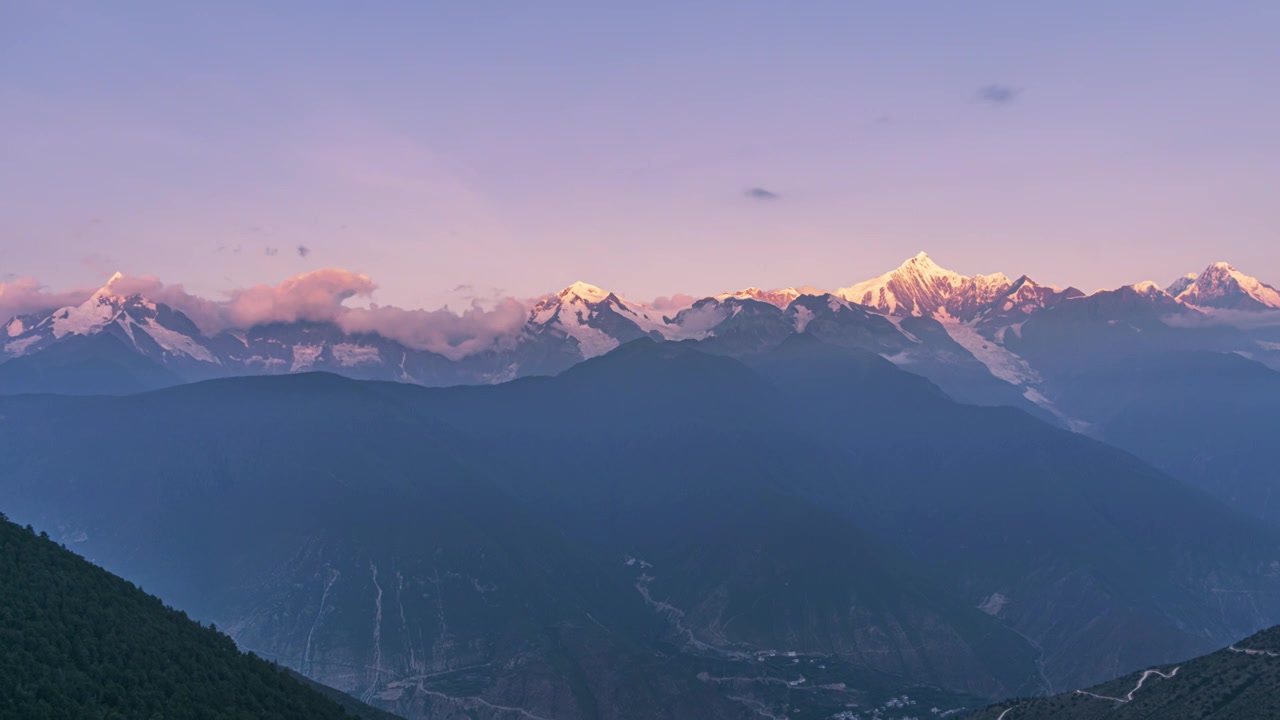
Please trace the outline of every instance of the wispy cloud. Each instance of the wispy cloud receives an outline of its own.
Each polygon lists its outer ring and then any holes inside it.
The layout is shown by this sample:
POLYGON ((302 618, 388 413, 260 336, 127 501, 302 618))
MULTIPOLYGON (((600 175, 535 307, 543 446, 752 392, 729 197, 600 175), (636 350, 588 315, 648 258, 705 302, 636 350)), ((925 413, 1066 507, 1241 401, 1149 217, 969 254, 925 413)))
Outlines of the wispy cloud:
POLYGON ((1161 318, 1164 323, 1171 326, 1197 328, 1221 326, 1228 326, 1243 330, 1280 327, 1280 311, 1262 311, 1240 310, 1209 308, 1196 313, 1188 313, 1161 318))
POLYGON ((304 245, 299 245, 296 250, 299 257, 306 258, 311 252, 310 248, 304 245))
POLYGON ((757 186, 748 189, 744 192, 745 196, 753 200, 768 201, 773 201, 781 199, 781 195, 762 187, 757 186))
POLYGON ((975 97, 978 101, 994 107, 1003 107, 1018 99, 1023 90, 1008 85, 998 84, 989 84, 978 89, 975 97))
POLYGON ((269 257, 274 257, 278 255, 279 249, 275 247, 268 246, 264 250, 264 254, 269 257))

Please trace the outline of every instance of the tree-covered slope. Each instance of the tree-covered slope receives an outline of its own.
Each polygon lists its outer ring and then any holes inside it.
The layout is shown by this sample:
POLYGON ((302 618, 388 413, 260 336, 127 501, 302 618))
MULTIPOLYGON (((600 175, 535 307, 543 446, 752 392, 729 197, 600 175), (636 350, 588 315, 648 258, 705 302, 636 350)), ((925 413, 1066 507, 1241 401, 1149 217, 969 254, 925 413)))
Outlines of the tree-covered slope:
POLYGON ((973 720, 1130 720, 1153 718, 1188 720, 1255 720, 1280 717, 1280 625, 1259 633, 1220 651, 1182 663, 1145 670, 1085 690, 1044 698, 1013 700, 994 705, 972 716, 973 720))
POLYGON ((97 567, 52 542, 0 517, 0 689, 0 718, 28 720, 73 718, 130 719, 338 720, 353 717, 339 705, 264 660, 240 652, 229 637, 200 625, 128 582, 97 567))

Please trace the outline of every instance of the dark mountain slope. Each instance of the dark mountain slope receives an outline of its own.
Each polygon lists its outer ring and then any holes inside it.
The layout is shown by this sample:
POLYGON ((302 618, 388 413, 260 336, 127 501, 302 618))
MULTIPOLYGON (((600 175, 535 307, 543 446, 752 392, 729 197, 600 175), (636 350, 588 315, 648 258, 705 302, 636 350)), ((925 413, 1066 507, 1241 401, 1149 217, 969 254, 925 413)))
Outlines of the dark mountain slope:
POLYGON ((284 670, 238 650, 230 639, 212 629, 204 628, 125 581, 94 566, 48 540, 5 520, 0 514, 0 688, 0 718, 35 720, 43 718, 270 718, 306 720, 391 717, 351 702, 352 713, 288 675, 284 670))
POLYGON ((1042 646, 1047 682, 1059 686, 1086 683, 1110 665, 1141 666, 1144 657, 1176 658, 1207 650, 1206 637, 1224 639, 1254 631, 1280 610, 1280 543, 1273 531, 1244 519, 1124 453, 1091 440, 1035 422, 1013 409, 968 407, 950 402, 923 380, 906 375, 871 353, 841 355, 798 337, 755 366, 778 385, 792 404, 788 422, 805 428, 813 441, 847 450, 847 481, 826 495, 826 507, 837 509, 842 499, 854 521, 931 567, 936 577, 951 577, 961 592, 1042 646))
POLYGON ((1259 633, 1220 651, 1184 662, 1143 671, 1074 693, 1045 698, 1014 700, 995 705, 971 716, 976 720, 1127 720, 1154 718, 1186 720, 1257 720, 1280 717, 1280 626, 1259 633))
POLYGON ((1156 355, 1116 368, 1100 368, 1073 379, 1067 386, 1077 404, 1089 403, 1097 415, 1097 435, 1133 453, 1173 475, 1207 491, 1238 510, 1280 526, 1280 465, 1280 449, 1275 441, 1280 425, 1280 373, 1235 354, 1201 352, 1156 355))
POLYGON ((72 337, 38 354, 19 357, 0 363, 0 394, 56 392, 66 394, 107 394, 120 395, 171 386, 183 381, 178 375, 129 347, 113 332, 105 332, 94 336, 72 337))
POLYGON ((1172 475, 1206 491, 1233 508, 1280 526, 1280 499, 1271 499, 1280 457, 1280 445, 1270 440, 1280 423, 1275 409, 1280 401, 1280 372, 1248 358, 1267 361, 1267 341, 1222 323, 1159 292, 1124 288, 1065 301, 1032 315, 1017 333, 1005 333, 1004 346, 1024 358, 1043 380, 1041 388, 1065 415, 1079 420, 1082 431, 1135 454, 1172 475))
POLYGON ((284 671, 300 683, 329 699, 341 707, 349 714, 362 720, 402 720, 399 716, 374 708, 359 701, 355 698, 334 688, 324 685, 291 670, 284 671))
POLYGON ((638 644, 644 628, 659 625, 628 582, 597 570, 594 562, 497 492, 480 456, 455 449, 456 433, 405 413, 364 384, 325 374, 212 382, 126 398, 16 398, 5 401, 3 477, 16 514, 62 531, 94 558, 155 588, 201 617, 216 619, 244 646, 315 678, 410 717, 443 716, 480 705, 514 706, 557 717, 614 717, 620 708, 650 716, 734 717, 738 711, 689 673, 662 664, 638 644), (76 453, 61 452, 68 437, 76 437, 76 453), (664 679, 665 687, 641 681, 649 675, 664 679))
MULTIPOLYGON (((822 507, 909 555, 937 578, 947 578, 966 603, 984 608, 1043 647, 1044 687, 1089 683, 1113 669, 1205 651, 1215 642, 1255 630, 1280 610, 1280 545, 1274 532, 1245 521, 1123 452, 1039 423, 1012 409, 969 407, 952 402, 932 384, 869 352, 840 351, 800 334, 752 363, 758 374, 749 376, 728 359, 701 359, 678 346, 637 343, 583 364, 577 373, 494 388, 422 391, 420 406, 469 433, 488 427, 520 458, 514 493, 586 543, 652 557, 702 546, 707 519, 727 516, 753 493, 778 493, 822 507), (645 356, 688 361, 651 384, 636 365, 645 356), (654 543, 655 527, 670 544, 654 543)), ((745 624, 721 633, 709 622, 700 641, 750 642, 745 624)), ((691 571, 691 579, 710 582, 733 563, 727 552, 721 563, 707 561, 710 578, 691 571)), ((679 580, 668 566, 654 587, 679 580)))
POLYGON ((655 554, 644 556, 651 564, 636 575, 646 592, 680 610, 678 626, 693 639, 727 651, 754 653, 779 647, 825 658, 838 658, 924 682, 946 682, 986 694, 1002 691, 987 678, 994 676, 1006 687, 1035 688, 1034 651, 1029 645, 973 606, 960 602, 946 586, 925 577, 909 559, 851 527, 845 518, 795 496, 768 490, 718 512, 709 511, 697 531, 662 545, 652 544, 655 554))
MULTIPOLYGON (((751 500, 763 481, 785 486, 782 446, 725 443, 731 432, 690 433, 743 417, 756 390, 771 398, 772 388, 740 364, 675 345, 640 344, 566 376, 553 413, 533 402, 550 381, 525 381, 509 387, 529 404, 511 402, 503 421, 530 426, 525 441, 493 420, 498 447, 422 416, 450 409, 424 389, 353 382, 324 375, 220 381, 120 399, 14 398, 4 401, 5 429, 5 478, 24 515, 64 531, 109 564, 181 596, 183 605, 230 628, 240 644, 410 716, 431 713, 421 702, 436 693, 591 718, 587 697, 608 713, 665 712, 643 693, 662 691, 666 707, 678 696, 699 712, 716 714, 715 686, 681 687, 698 673, 681 669, 689 660, 638 657, 646 638, 661 639, 699 655, 643 597, 622 558, 626 552, 666 558, 703 540, 705 520, 751 500), (575 502, 546 502, 532 519, 494 489, 491 474, 527 496, 577 497, 575 502), (677 404, 673 391, 708 414, 680 413, 670 436, 656 432, 677 404), (568 687, 556 663, 585 667, 582 691, 568 687), (667 677, 662 689, 637 682, 635 672, 667 677), (58 450, 70 435, 84 440, 73 455, 58 450), (621 389, 616 396, 600 395, 600 383, 621 389), (633 382, 615 384, 614 364, 633 382), (580 649, 565 655, 570 630, 580 649), (665 444, 677 438, 696 439, 690 447, 665 444), (766 473, 753 465, 771 455, 766 473), (414 678, 431 677, 421 690, 414 678)), ((798 644, 765 617, 710 652, 713 659, 734 661, 743 642, 778 651, 839 652, 882 670, 912 670, 897 687, 927 681, 994 695, 1016 691, 1028 681, 1030 653, 1023 641, 973 609, 897 583, 894 572, 877 571, 877 613, 898 609, 916 659, 941 646, 967 663, 882 663, 880 649, 859 655, 825 637, 840 620, 818 622, 798 644), (772 649, 762 642, 770 637, 787 643, 772 649)), ((821 588, 827 576, 857 571, 837 550, 860 542, 833 522, 826 531, 833 548, 792 545, 814 556, 801 578, 808 588, 821 588)), ((775 518, 778 538, 790 537, 817 507, 775 518)), ((477 388, 468 406, 479 424, 499 409, 484 406, 494 388, 477 388)), ((663 566, 658 594, 681 586, 686 573, 663 566)), ((867 547, 865 566, 875 567, 873 548, 867 547)), ((798 593, 794 620, 806 611, 798 593)), ((785 561, 783 546, 767 562, 785 561)))

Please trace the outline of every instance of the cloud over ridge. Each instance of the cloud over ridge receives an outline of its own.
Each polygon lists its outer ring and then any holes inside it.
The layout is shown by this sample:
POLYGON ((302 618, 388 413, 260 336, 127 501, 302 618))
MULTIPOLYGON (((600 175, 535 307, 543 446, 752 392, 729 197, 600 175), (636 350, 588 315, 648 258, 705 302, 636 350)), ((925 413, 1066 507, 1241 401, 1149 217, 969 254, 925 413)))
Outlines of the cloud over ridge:
MULTIPOLYGON (((326 268, 291 276, 277 285, 261 284, 229 291, 225 299, 212 300, 189 293, 182 284, 166 284, 154 275, 120 276, 109 283, 110 293, 122 296, 140 295, 152 301, 165 304, 187 315, 205 335, 274 323, 311 322, 333 322, 346 333, 375 333, 414 349, 435 352, 453 359, 498 347, 515 335, 527 318, 529 302, 509 297, 498 298, 486 305, 475 299, 459 312, 446 306, 436 310, 400 308, 369 303, 367 307, 350 307, 343 303, 353 298, 371 299, 378 286, 368 275, 339 268, 326 268)), ((97 290, 84 288, 58 292, 50 291, 34 278, 22 277, 0 282, 0 323, 18 315, 47 312, 84 302, 97 290)))

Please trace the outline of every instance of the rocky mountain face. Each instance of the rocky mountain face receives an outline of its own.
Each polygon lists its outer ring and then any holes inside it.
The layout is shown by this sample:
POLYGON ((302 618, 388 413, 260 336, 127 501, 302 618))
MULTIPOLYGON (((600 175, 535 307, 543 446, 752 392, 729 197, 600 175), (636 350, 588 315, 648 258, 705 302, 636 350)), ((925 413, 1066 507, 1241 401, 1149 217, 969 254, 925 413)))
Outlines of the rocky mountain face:
POLYGON ((1198 276, 1185 278, 1186 282, 1176 281, 1169 291, 1181 301, 1191 305, 1208 308, 1254 311, 1280 309, 1280 292, 1273 287, 1243 274, 1226 262, 1216 262, 1198 276), (1173 289, 1182 289, 1175 294, 1173 289))
POLYGON ((35 354, 65 339, 107 333, 119 338, 140 354, 160 364, 180 368, 196 367, 202 364, 215 365, 219 360, 207 346, 199 330, 191 320, 181 313, 137 295, 126 297, 114 293, 114 284, 123 277, 118 273, 80 306, 62 308, 45 315, 28 315, 12 319, 3 326, 3 351, 8 356, 35 354))
POLYGON ((980 326, 995 328, 1002 333, 1040 311, 1055 306, 1065 301, 1085 297, 1084 293, 1074 288, 1059 289, 1055 287, 1040 285, 1025 275, 1022 276, 977 313, 975 318, 980 326))
POLYGON ((922 252, 895 270, 875 278, 835 291, 838 296, 888 315, 946 318, 968 320, 1013 285, 1003 273, 966 277, 940 267, 927 254, 922 252))
POLYGON ((724 300, 730 298, 755 300, 773 305, 784 310, 796 299, 802 295, 815 294, 813 291, 803 292, 795 288, 789 288, 773 290, 762 290, 753 286, 733 293, 725 293, 715 296, 717 300, 724 300))
POLYGON ((801 332, 743 361, 707 352, 701 343, 635 340, 550 378, 529 378, 491 387, 426 388, 310 374, 214 380, 128 397, 10 397, 0 399, 0 491, 15 519, 37 524, 88 557, 231 633, 240 646, 407 718, 566 718, 831 716, 857 705, 893 719, 982 706, 983 700, 1083 686, 1124 671, 1204 652, 1280 619, 1280 533, 1237 515, 1129 455, 1009 409, 967 406, 874 352, 840 349, 801 332))

